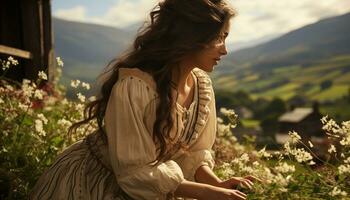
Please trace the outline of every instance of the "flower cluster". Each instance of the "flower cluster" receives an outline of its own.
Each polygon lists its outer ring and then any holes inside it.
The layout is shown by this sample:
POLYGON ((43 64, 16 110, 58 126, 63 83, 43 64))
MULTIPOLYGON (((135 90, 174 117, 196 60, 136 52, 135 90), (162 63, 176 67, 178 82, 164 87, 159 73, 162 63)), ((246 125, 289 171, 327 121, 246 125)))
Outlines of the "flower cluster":
MULTIPOLYGON (((218 137, 214 146, 217 165, 214 172, 223 180, 227 179, 233 176, 241 176, 254 175, 264 182, 255 184, 252 190, 244 191, 249 194, 247 199, 347 199, 350 189, 350 151, 349 146, 350 136, 350 121, 343 122, 339 126, 334 120, 330 119, 326 116, 321 119, 326 135, 334 139, 325 153, 328 153, 328 158, 335 158, 332 162, 321 160, 311 149, 316 150, 317 146, 310 141, 304 144, 301 136, 295 131, 288 132, 289 140, 284 144, 282 149, 273 151, 267 151, 265 147, 258 151, 250 146, 239 144, 237 140, 229 140, 230 134, 235 135, 231 129, 230 122, 225 125, 223 119, 218 119, 218 137)), ((227 117, 233 115, 235 111, 227 109, 221 109, 222 114, 227 117)))
MULTIPOLYGON (((82 120, 85 97, 80 92, 79 97, 80 101, 73 101, 69 100, 64 97, 64 87, 58 84, 59 77, 55 77, 54 81, 58 85, 53 85, 49 82, 43 81, 48 79, 47 74, 43 71, 38 72, 38 79, 34 81, 23 79, 22 83, 11 84, 0 76, 0 139, 1 143, 0 152, 0 171, 1 186, 9 186, 10 190, 10 195, 15 199, 27 199, 28 193, 39 176, 54 160, 59 152, 72 143, 83 138, 86 134, 96 130, 97 126, 96 122, 92 122, 83 126, 78 129, 76 134, 68 135, 67 132, 69 127, 75 122, 82 120), (8 179, 10 183, 1 182, 8 179)), ((7 61, 1 61, 2 65, 1 69, 7 70, 13 66, 19 63, 10 56, 7 61)), ((86 89, 90 89, 90 84, 82 82, 82 87, 86 89)), ((57 58, 58 69, 63 66, 62 60, 57 58)), ((2 193, 0 198, 4 197, 2 193)))

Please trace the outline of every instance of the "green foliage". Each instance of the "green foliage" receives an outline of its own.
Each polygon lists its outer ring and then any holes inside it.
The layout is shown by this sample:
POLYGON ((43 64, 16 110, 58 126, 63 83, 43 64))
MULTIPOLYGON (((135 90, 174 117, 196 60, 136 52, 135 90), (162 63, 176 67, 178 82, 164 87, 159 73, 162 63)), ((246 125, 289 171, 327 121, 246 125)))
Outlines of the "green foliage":
POLYGON ((321 90, 323 90, 327 89, 331 87, 333 83, 332 80, 326 80, 322 82, 321 81, 320 88, 321 86, 321 90))
MULTIPOLYGON (((268 199, 329 199, 331 200, 342 199, 346 200, 350 198, 350 121, 346 121, 339 125, 327 117, 321 119, 323 126, 326 135, 331 138, 331 144, 328 150, 328 156, 335 159, 325 161, 321 159, 313 152, 316 148, 312 143, 304 144, 301 137, 295 132, 289 132, 289 141, 285 143, 283 148, 276 151, 266 151, 265 148, 259 150, 255 150, 254 141, 250 139, 243 145, 237 142, 237 139, 233 135, 230 127, 235 127, 235 121, 231 121, 227 124, 222 123, 225 120, 220 120, 218 126, 218 138, 214 146, 217 166, 216 165, 215 172, 221 179, 225 180, 231 177, 243 177, 249 175, 253 175, 261 179, 263 182, 255 182, 254 187, 250 190, 239 186, 238 189, 247 194, 247 199, 261 200, 268 199)), ((227 109, 222 109, 224 116, 235 115, 234 111, 227 112, 227 109)))
MULTIPOLYGON (((350 122, 346 121, 339 125, 329 118, 323 118, 324 129, 334 145, 329 149, 330 157, 336 158, 334 162, 322 161, 312 153, 312 148, 302 143, 297 133, 291 131, 290 136, 293 142, 286 143, 281 151, 271 152, 265 151, 265 147, 257 152, 254 137, 245 136, 243 144, 239 144, 231 130, 235 127, 238 120, 233 110, 223 108, 219 110, 227 117, 228 124, 218 117, 218 138, 214 146, 216 161, 215 173, 223 179, 233 176, 241 176, 252 174, 262 179, 263 183, 256 183, 252 191, 239 187, 237 188, 248 194, 248 199, 349 199, 350 189, 350 122), (297 143, 303 144, 304 148, 297 147, 297 143), (314 167, 315 162, 321 163, 314 167)), ((67 129, 73 123, 82 119, 85 98, 82 94, 78 95, 79 101, 68 101, 64 96, 64 91, 61 86, 44 84, 45 74, 41 73, 40 79, 34 82, 25 79, 22 83, 10 84, 0 76, 0 141, 2 145, 0 149, 0 199, 25 199, 38 178, 64 148, 82 138, 88 133, 96 129, 96 123, 88 124, 78 129, 76 135, 67 135, 67 129)), ((282 112, 285 107, 283 101, 279 99, 269 102, 262 100, 252 101, 246 93, 241 92, 236 94, 245 101, 237 101, 237 104, 259 104, 261 110, 272 115, 282 112)), ((81 86, 87 89, 90 88, 86 84, 76 80, 70 83, 73 88, 81 86)), ((10 60, 2 63, 12 62, 16 63, 10 60)), ((3 67, 6 73, 7 67, 3 67)), ((57 84, 58 80, 53 81, 57 84)))
MULTIPOLYGON (((24 79, 22 83, 10 82, 6 81, 4 76, 0 76, 0 141, 1 145, 0 152, 0 184, 1 188, 0 199, 26 199, 29 192, 38 178, 43 172, 54 160, 59 152, 61 152, 64 148, 82 138, 86 132, 92 131, 96 125, 92 124, 80 128, 75 135, 67 135, 68 127, 74 122, 82 119, 83 102, 71 102, 64 98, 64 92, 60 85, 52 85, 49 83, 45 83, 46 75, 44 72, 40 72, 39 79, 34 82, 24 79)), ((4 69, 5 73, 15 62, 11 63, 12 57, 2 63, 10 62, 9 68, 4 69)), ((59 74, 61 68, 57 68, 59 74)), ((59 82, 56 79, 52 82, 59 82)))

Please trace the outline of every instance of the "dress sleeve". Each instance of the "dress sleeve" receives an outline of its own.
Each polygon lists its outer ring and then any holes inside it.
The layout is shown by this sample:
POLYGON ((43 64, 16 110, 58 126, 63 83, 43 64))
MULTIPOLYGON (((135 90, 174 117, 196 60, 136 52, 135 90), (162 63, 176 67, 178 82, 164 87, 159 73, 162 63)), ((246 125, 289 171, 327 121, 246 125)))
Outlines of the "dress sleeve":
POLYGON ((156 146, 152 139, 152 131, 147 125, 147 120, 154 120, 156 108, 155 92, 148 87, 147 83, 137 77, 130 76, 120 80, 113 87, 107 107, 106 111, 105 120, 106 129, 108 140, 108 147, 111 164, 119 185, 128 195, 135 199, 166 199, 167 193, 175 191, 177 187, 184 179, 182 171, 178 164, 175 161, 171 160, 153 166, 149 163, 156 159, 156 146))
POLYGON ((212 155, 212 147, 215 141, 217 129, 217 124, 215 102, 215 97, 213 89, 211 85, 206 89, 209 91, 206 96, 209 96, 208 109, 206 113, 205 111, 199 109, 200 115, 207 115, 207 119, 205 125, 198 134, 198 138, 191 144, 187 153, 183 154, 182 159, 181 157, 180 165, 183 170, 184 176, 187 180, 195 181, 194 177, 197 169, 202 165, 206 165, 213 169, 215 162, 212 155))

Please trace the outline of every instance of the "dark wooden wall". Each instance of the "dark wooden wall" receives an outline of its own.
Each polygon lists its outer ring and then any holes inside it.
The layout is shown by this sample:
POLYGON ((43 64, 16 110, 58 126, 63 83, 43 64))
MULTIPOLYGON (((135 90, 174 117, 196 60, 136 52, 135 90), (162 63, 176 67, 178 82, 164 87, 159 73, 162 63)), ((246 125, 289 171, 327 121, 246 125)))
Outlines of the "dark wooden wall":
POLYGON ((5 59, 11 55, 20 62, 20 65, 9 70, 6 76, 12 79, 20 81, 24 78, 35 80, 39 71, 45 71, 49 76, 49 80, 53 75, 54 56, 53 51, 53 41, 51 21, 51 4, 50 0, 0 0, 0 58, 5 59))

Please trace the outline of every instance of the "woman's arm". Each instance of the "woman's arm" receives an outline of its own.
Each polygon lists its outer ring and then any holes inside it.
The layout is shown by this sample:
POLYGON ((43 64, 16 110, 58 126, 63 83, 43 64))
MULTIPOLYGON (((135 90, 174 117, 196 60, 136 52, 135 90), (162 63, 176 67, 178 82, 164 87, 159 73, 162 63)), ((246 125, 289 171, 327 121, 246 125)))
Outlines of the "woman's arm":
POLYGON ((214 186, 219 187, 230 189, 236 188, 237 184, 242 184, 243 187, 252 188, 254 184, 253 181, 260 181, 261 183, 261 180, 253 176, 237 177, 231 177, 230 179, 223 181, 218 177, 217 177, 211 169, 211 168, 205 165, 201 165, 197 170, 195 174, 195 179, 197 182, 209 184, 214 186))
POLYGON ((216 176, 209 166, 205 165, 201 165, 196 171, 195 176, 195 180, 196 182, 209 184, 215 186, 219 186, 222 181, 219 177, 216 176))
POLYGON ((217 199, 224 200, 228 199, 233 200, 242 200, 246 199, 246 194, 243 193, 237 190, 228 189, 217 187, 211 185, 184 180, 181 183, 177 188, 174 193, 175 196, 179 197, 183 197, 192 198, 200 200, 210 200, 217 199))

